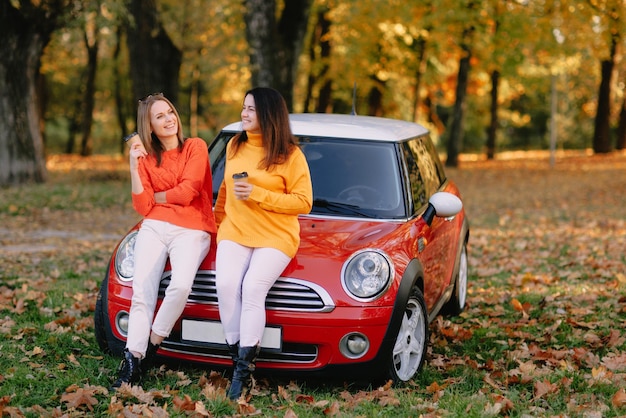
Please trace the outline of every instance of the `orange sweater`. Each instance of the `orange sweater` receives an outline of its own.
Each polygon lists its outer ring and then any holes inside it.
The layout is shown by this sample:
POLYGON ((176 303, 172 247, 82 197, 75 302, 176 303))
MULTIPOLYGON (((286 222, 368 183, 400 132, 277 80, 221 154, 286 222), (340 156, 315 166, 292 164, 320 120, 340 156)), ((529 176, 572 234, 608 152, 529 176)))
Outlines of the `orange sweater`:
MULTIPOLYGON (((285 163, 276 166, 269 171, 257 167, 264 156, 261 135, 248 133, 248 140, 239 149, 236 155, 226 161, 224 180, 220 188, 214 211, 219 226, 217 241, 230 240, 249 247, 267 247, 279 249, 291 258, 296 254, 300 241, 298 215, 309 213, 312 206, 312 187, 310 174, 306 158, 300 149, 296 148, 285 163), (233 190, 234 182, 231 175, 244 171, 248 172, 248 182, 254 186, 248 200, 237 200, 233 190)), ((230 154, 231 141, 226 152, 227 158, 230 154)))
POLYGON ((157 167, 155 157, 150 155, 140 160, 139 173, 144 190, 141 194, 132 194, 133 206, 137 212, 145 218, 164 221, 182 227, 210 232, 216 232, 216 224, 212 209, 212 179, 207 146, 201 138, 189 138, 185 141, 182 151, 175 149, 163 152, 162 156, 161 165, 157 167), (166 204, 156 204, 153 193, 166 191, 166 204))

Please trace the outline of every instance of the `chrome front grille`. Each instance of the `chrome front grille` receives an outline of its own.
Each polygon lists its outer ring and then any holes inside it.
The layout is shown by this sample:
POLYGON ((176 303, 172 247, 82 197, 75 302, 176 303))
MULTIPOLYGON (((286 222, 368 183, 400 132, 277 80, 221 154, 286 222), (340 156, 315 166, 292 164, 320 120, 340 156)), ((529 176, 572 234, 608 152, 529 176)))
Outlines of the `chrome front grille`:
MULTIPOLYGON (((334 310, 334 304, 329 294, 322 288, 315 284, 298 279, 281 277, 271 288, 266 299, 266 310, 285 310, 311 312, 327 312, 334 310)), ((200 270, 197 274, 187 302, 207 304, 217 304, 217 298, 215 280, 215 271, 200 270)), ((171 279, 171 272, 167 271, 162 278, 159 287, 159 298, 163 297, 171 279)))
MULTIPOLYGON (((179 333, 173 332, 168 338, 161 343, 161 350, 168 352, 204 357, 209 363, 213 358, 222 359, 230 359, 231 356, 226 345, 202 344, 195 344, 189 341, 181 342, 179 333)), ((314 345, 302 344, 284 343, 281 351, 261 349, 256 361, 262 362, 275 363, 293 363, 306 364, 313 363, 318 358, 318 347, 314 345)))

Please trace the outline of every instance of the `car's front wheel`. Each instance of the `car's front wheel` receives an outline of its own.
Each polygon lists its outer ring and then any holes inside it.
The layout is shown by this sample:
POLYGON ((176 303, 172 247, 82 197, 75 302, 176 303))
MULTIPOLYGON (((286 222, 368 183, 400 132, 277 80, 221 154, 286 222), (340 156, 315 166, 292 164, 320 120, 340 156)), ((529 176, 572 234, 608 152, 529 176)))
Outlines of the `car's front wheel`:
POLYGON ((424 362, 427 350, 427 346, 429 337, 428 332, 428 319, 426 307, 422 291, 418 288, 414 288, 407 302, 400 327, 392 352, 392 360, 390 370, 390 377, 396 383, 409 381, 418 373, 424 362))
POLYGON ((111 325, 108 319, 108 278, 105 278, 101 285, 97 298, 94 315, 94 330, 96 340, 101 350, 106 353, 109 353, 115 356, 121 356, 125 345, 125 343, 115 337, 112 331, 111 325))

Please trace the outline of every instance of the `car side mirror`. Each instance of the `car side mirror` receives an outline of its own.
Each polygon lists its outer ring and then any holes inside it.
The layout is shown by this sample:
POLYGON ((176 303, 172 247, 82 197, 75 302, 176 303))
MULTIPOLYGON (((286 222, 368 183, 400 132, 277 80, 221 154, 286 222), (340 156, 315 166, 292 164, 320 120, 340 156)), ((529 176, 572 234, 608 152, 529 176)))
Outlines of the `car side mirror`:
POLYGON ((448 192, 436 192, 430 197, 428 206, 422 217, 426 223, 430 226, 435 216, 446 218, 452 218, 461 211, 463 206, 460 198, 453 194, 448 192))

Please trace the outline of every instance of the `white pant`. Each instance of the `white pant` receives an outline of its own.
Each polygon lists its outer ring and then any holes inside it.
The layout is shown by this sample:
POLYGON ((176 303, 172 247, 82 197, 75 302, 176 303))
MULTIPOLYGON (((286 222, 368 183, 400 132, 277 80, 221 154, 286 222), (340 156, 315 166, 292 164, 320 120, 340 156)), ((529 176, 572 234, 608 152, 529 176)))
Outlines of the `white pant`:
POLYGON ((216 286, 218 299, 220 318, 228 344, 239 342, 241 347, 252 347, 260 343, 263 335, 266 321, 265 304, 266 297, 270 289, 292 259, 279 250, 272 248, 253 248, 240 245, 232 241, 222 240, 218 245, 216 259, 216 286))
POLYGON ((143 221, 135 243, 135 266, 133 282, 133 293, 129 317, 128 334, 126 347, 129 351, 139 353, 145 356, 151 330, 159 336, 167 337, 183 311, 195 277, 200 264, 207 254, 210 246, 210 234, 204 231, 180 227, 166 222, 148 219, 143 221), (168 256, 172 267, 170 283, 155 319, 155 311, 158 294, 159 285, 168 256))

